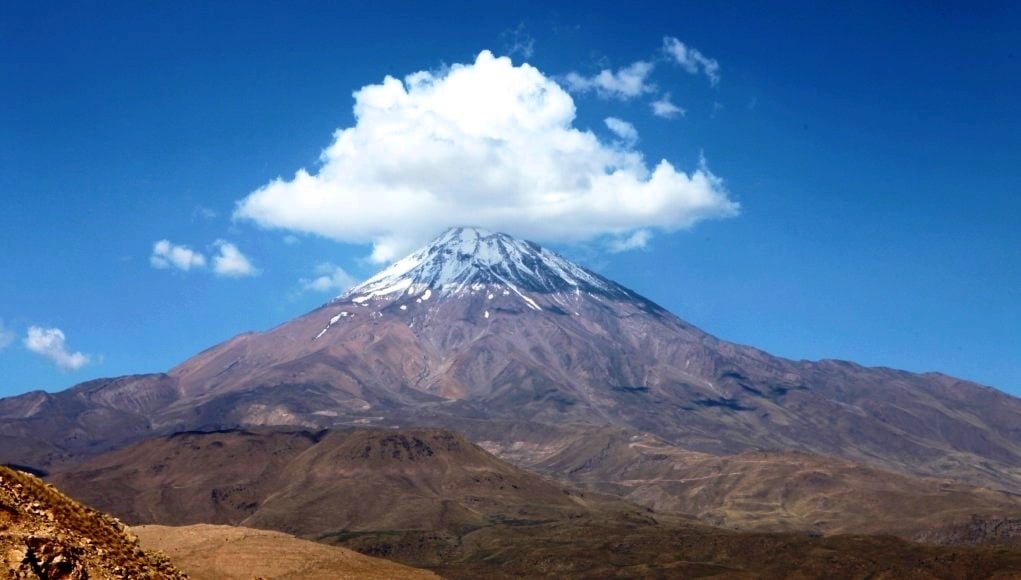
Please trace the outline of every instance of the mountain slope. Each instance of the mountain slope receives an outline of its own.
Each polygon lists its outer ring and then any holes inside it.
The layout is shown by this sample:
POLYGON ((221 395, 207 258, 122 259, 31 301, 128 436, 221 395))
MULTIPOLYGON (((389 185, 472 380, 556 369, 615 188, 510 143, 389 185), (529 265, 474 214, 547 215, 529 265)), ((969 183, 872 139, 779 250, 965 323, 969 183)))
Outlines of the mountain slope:
POLYGON ((329 546, 300 539, 278 532, 238 527, 201 524, 181 527, 157 526, 141 526, 132 528, 143 546, 164 552, 194 580, 249 580, 254 577, 266 580, 387 580, 398 578, 407 579, 438 580, 438 576, 430 572, 414 569, 379 558, 372 558, 341 547, 329 546))
POLYGON ((970 523, 976 518, 1021 518, 1021 495, 969 486, 942 479, 912 477, 831 457, 791 451, 751 451, 725 457, 684 450, 653 436, 602 428, 572 428, 552 434, 535 433, 524 446, 519 438, 510 450, 498 441, 481 440, 479 444, 491 452, 512 458, 517 465, 564 480, 585 489, 610 493, 661 512, 690 514, 714 525, 751 531, 809 530, 829 535, 839 533, 889 533, 910 539, 929 535, 933 530, 970 523))
POLYGON ((94 453, 154 434, 186 429, 285 424, 310 428, 364 424, 432 424, 457 428, 472 420, 609 425, 651 433, 684 448, 718 455, 772 447, 830 455, 914 474, 944 477, 1021 492, 1021 401, 996 390, 937 374, 916 374, 837 361, 792 361, 714 338, 631 291, 531 243, 475 229, 454 228, 429 245, 322 307, 268 331, 240 335, 193 357, 167 373, 88 383, 56 395, 30 394, 0 402, 0 459, 22 463, 28 460, 59 462, 65 454, 94 453), (50 442, 57 450, 41 457, 16 446, 32 439, 50 442))
POLYGON ((600 494, 618 496, 661 513, 692 515, 709 524, 748 531, 775 532, 805 530, 821 533, 883 533, 910 539, 930 536, 934 531, 972 523, 975 518, 1021 518, 1021 496, 939 480, 910 477, 831 458, 798 452, 752 452, 722 457, 682 450, 654 437, 602 428, 568 427, 527 438, 532 448, 526 452, 519 438, 511 450, 494 441, 481 441, 481 447, 513 458, 520 465, 597 494, 584 497, 573 490, 507 465, 455 433, 437 429, 361 429, 327 432, 261 430, 179 433, 99 456, 71 469, 51 474, 50 480, 76 497, 134 523, 184 525, 202 522, 263 527, 311 537, 368 530, 463 530, 495 524, 552 521, 606 512, 635 511, 637 507, 603 498, 600 494))
POLYGON ((585 497, 565 487, 501 461, 453 432, 437 429, 358 429, 326 432, 229 431, 204 433, 195 432, 151 439, 137 445, 98 457, 70 471, 54 473, 50 480, 80 500, 109 511, 133 524, 184 525, 198 523, 228 524, 273 529, 308 537, 365 530, 462 530, 509 522, 536 522, 578 517, 597 511, 639 511, 635 506, 607 498, 585 497))
POLYGON ((171 580, 187 578, 161 555, 143 551, 136 540, 117 520, 82 505, 31 475, 0 466, 0 553, 4 558, 0 568, 9 578, 29 579, 142 578, 171 580))
MULTIPOLYGON (((431 568, 446 578, 648 578, 807 579, 824 578, 889 580, 974 579, 1010 580, 1021 576, 1021 553, 1013 550, 927 546, 885 536, 838 536, 821 538, 800 534, 749 534, 671 524, 639 525, 585 521, 502 530, 500 536, 483 529, 464 538, 465 549, 431 568)), ((394 544, 376 543, 374 548, 384 550, 400 549, 398 540, 394 544)), ((416 563, 414 556, 401 559, 407 563, 416 563)))
MULTIPOLYGON (((435 571, 450 578, 575 577, 745 577, 1008 578, 1021 572, 1021 553, 971 548, 924 546, 889 537, 840 536, 820 538, 804 534, 748 534, 714 528, 675 516, 654 514, 617 501, 571 490, 505 464, 455 434, 435 429, 385 430, 370 429, 332 433, 262 432, 189 433, 152 440, 96 458, 75 472, 57 474, 53 479, 77 494, 120 511, 128 519, 160 522, 241 519, 246 524, 293 533, 435 571)), ((246 531, 218 528, 205 535, 205 547, 187 540, 191 555, 181 563, 190 564, 202 553, 207 557, 230 555, 228 572, 244 557, 293 564, 292 555, 278 553, 292 544, 265 544, 261 554, 222 545, 246 531)))

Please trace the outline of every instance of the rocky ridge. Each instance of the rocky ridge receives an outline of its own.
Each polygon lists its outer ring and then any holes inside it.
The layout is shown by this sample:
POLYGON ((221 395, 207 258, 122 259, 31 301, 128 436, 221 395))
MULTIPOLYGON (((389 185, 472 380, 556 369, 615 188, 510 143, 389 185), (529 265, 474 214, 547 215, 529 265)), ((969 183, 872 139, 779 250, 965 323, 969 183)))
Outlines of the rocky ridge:
POLYGON ((119 520, 91 509, 71 499, 34 476, 0 465, 0 554, 3 558, 3 570, 10 579, 125 579, 182 580, 188 577, 178 570, 161 554, 143 550, 136 539, 119 520))

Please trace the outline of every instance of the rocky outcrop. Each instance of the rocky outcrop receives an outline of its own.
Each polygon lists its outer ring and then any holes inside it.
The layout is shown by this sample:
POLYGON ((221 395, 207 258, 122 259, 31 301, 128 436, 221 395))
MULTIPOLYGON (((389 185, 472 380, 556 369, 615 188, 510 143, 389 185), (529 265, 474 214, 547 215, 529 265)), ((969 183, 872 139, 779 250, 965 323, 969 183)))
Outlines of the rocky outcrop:
POLYGON ((185 575, 179 571, 161 554, 143 551, 136 540, 118 520, 77 503, 34 476, 5 467, 0 467, 0 575, 18 579, 59 579, 74 580, 97 579, 185 579, 185 575))
POLYGON ((955 525, 938 528, 916 535, 914 539, 922 542, 946 545, 974 545, 1005 546, 1017 548, 1021 548, 1021 517, 992 517, 975 515, 969 521, 955 525))

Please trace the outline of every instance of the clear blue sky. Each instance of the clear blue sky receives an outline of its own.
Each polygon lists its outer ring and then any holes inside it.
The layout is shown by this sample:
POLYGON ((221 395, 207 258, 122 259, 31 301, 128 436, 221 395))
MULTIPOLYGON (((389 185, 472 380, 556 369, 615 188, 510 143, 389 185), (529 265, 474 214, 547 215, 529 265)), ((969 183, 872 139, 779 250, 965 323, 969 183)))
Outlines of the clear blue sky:
POLYGON ((300 167, 314 173, 336 130, 355 126, 354 91, 426 69, 441 77, 449 64, 472 64, 483 49, 527 63, 569 91, 578 112, 572 127, 614 141, 604 118, 623 119, 637 130, 637 144, 650 168, 663 158, 690 174, 703 156, 741 213, 670 232, 653 226, 645 247, 613 254, 604 238, 552 246, 667 307, 681 317, 724 339, 753 345, 792 359, 838 358, 917 371, 936 370, 1021 394, 1021 4, 989 3, 934 8, 932 3, 855 3, 852 7, 822 8, 815 1, 748 9, 702 2, 616 2, 599 5, 516 1, 485 8, 476 3, 256 2, 78 3, 8 3, 0 27, 0 346, 0 396, 38 389, 59 390, 89 378, 165 370, 201 350, 242 331, 265 329, 318 306, 332 295, 305 287, 332 263, 357 280, 375 273, 370 239, 355 243, 277 228, 235 215, 236 204, 278 176, 290 181, 300 167), (602 93, 566 76, 592 80, 601 69, 616 73, 637 62, 655 63, 637 97, 602 93), (162 268, 153 267, 153 245, 163 238, 203 255, 205 262, 183 272, 166 256, 162 268), (665 37, 675 38, 705 57, 686 66, 662 51, 665 37), (651 103, 666 95, 687 113, 669 119, 652 114, 651 103), (719 64, 714 85, 706 68, 708 60, 719 64), (233 247, 249 260, 238 264, 233 247))

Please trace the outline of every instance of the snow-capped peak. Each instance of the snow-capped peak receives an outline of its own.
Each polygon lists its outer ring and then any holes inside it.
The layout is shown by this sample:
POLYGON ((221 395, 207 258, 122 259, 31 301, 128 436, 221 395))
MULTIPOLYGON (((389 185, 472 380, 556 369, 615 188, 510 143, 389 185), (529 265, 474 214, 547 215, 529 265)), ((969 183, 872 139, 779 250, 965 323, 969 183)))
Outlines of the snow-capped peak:
POLYGON ((583 292, 620 297, 632 295, 629 291, 532 242, 521 240, 502 233, 494 233, 479 228, 457 227, 448 230, 427 245, 393 264, 342 296, 359 302, 378 297, 413 294, 426 301, 433 292, 444 295, 492 285, 501 286, 529 301, 523 292, 545 294, 571 292, 583 292))

